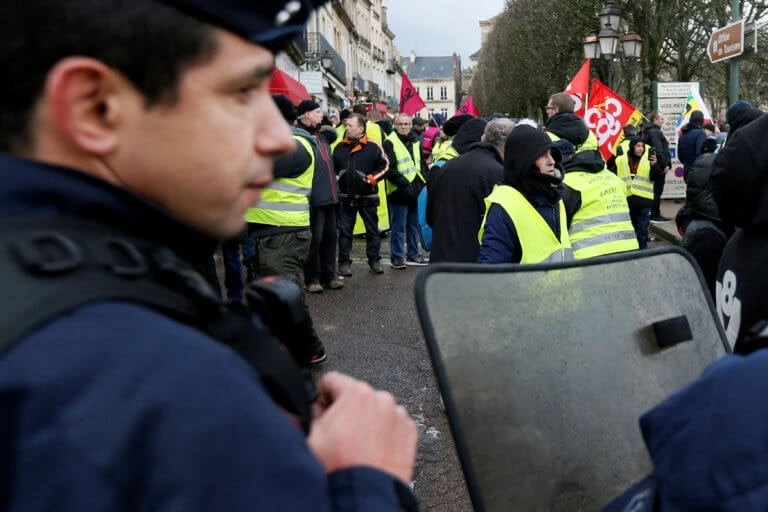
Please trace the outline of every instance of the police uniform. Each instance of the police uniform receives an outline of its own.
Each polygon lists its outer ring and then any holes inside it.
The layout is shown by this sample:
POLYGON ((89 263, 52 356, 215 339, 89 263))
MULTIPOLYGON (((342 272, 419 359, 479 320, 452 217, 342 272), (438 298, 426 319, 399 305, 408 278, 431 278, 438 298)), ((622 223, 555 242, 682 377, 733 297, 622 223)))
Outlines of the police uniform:
MULTIPOLYGON (((222 309, 221 298, 187 263, 212 253, 218 242, 185 224, 145 198, 79 171, 0 153, 0 234, 4 317, 0 369, 0 501, 10 510, 218 510, 223 511, 284 510, 393 511, 406 509, 407 488, 391 476, 371 468, 355 467, 328 473, 308 447, 300 429, 274 404, 305 384, 292 374, 257 370, 259 356, 245 362, 250 349, 281 365, 280 351, 265 356, 266 334, 242 315, 235 318, 222 309), (80 304, 47 319, 38 313, 51 305, 37 304, 31 290, 57 302, 79 295, 80 304), (137 298, 135 290, 151 290, 137 298), (242 341, 225 346, 224 339, 242 341)), ((164 0, 168 4, 277 53, 301 32, 314 5, 311 1, 164 0)), ((62 30, 74 22, 62 18, 62 30)), ((55 10, 67 9, 70 3, 61 3, 55 10)), ((33 23, 32 19, 10 21, 33 23)))

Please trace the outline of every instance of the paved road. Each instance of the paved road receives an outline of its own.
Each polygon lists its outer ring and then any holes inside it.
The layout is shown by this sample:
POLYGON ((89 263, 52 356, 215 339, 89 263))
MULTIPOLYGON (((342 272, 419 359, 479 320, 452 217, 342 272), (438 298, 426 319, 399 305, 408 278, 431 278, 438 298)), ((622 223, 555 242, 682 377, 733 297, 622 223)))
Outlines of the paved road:
MULTIPOLYGON (((309 304, 316 327, 326 346, 329 358, 321 370, 338 370, 367 381, 376 387, 391 391, 408 410, 419 426, 420 436, 414 490, 424 509, 433 512, 466 512, 471 508, 445 415, 441 410, 436 384, 417 318, 414 299, 414 281, 420 267, 409 267, 404 270, 391 269, 388 258, 382 261, 385 271, 383 275, 370 274, 365 259, 363 241, 355 240, 352 271, 354 275, 345 279, 345 287, 341 290, 326 290, 321 294, 309 295, 309 304)), ((382 257, 390 253, 385 240, 381 250, 382 257)))

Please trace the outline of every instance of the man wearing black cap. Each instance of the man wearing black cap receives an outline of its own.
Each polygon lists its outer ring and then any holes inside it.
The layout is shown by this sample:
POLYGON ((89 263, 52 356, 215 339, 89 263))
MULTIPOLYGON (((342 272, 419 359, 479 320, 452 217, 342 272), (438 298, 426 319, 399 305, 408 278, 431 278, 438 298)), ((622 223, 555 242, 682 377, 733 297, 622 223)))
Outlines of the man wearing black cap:
MULTIPOLYGON (((312 293, 320 293, 324 288, 339 289, 345 284, 336 276, 336 249, 338 237, 337 224, 337 213, 339 202, 339 190, 333 163, 331 149, 325 137, 319 135, 319 130, 324 117, 319 104, 311 100, 305 100, 299 104, 297 109, 298 117, 297 128, 313 134, 317 144, 317 156, 310 200, 311 209, 310 222, 312 240, 306 266, 306 280, 307 290, 312 293)), ((336 132, 330 131, 334 136, 336 132)))
POLYGON ((683 126, 681 130, 681 134, 678 140, 677 149, 678 157, 684 167, 684 173, 687 174, 696 159, 700 156, 702 147, 707 136, 703 129, 704 116, 702 111, 696 110, 691 113, 688 123, 683 126))
MULTIPOLYGON (((227 311, 219 294, 188 265, 210 255, 219 242, 243 230, 245 209, 258 202, 272 179, 272 160, 295 150, 296 144, 267 91, 276 53, 301 32, 313 6, 311 1, 179 0, 6 0, 0 3, 0 65, 13 80, 0 80, 0 246, 0 271, 3 276, 0 348, 0 507, 11 510, 298 511, 393 511, 414 507, 409 489, 416 448, 416 425, 392 397, 350 377, 332 373, 320 380, 317 401, 303 375, 263 326, 261 310, 240 315, 227 311)), ((292 327, 287 320, 270 324, 277 331, 292 327)), ((270 290, 294 293, 292 286, 270 290)))

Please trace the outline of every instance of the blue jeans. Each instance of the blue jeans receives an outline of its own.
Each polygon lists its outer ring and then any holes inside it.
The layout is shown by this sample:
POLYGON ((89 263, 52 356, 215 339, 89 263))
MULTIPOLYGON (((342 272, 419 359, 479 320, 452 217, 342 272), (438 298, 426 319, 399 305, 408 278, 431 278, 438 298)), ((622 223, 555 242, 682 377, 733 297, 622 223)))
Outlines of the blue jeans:
POLYGON ((391 215, 391 256, 393 259, 398 258, 403 258, 404 242, 403 237, 405 236, 407 247, 407 259, 414 260, 419 256, 419 249, 418 245, 419 233, 418 204, 407 205, 401 204, 389 203, 389 208, 391 215))
POLYGON ((631 221, 637 237, 640 249, 646 249, 648 244, 651 206, 640 207, 634 206, 630 204, 630 213, 631 221))

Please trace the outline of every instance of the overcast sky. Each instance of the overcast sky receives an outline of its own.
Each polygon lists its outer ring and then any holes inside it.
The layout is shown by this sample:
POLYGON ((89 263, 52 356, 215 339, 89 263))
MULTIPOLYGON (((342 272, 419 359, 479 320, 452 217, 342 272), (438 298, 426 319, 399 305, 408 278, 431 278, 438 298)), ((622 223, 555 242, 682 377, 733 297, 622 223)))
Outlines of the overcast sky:
POLYGON ((418 56, 450 56, 454 51, 461 56, 463 68, 469 66, 469 55, 480 49, 480 34, 479 21, 493 17, 501 12, 505 4, 505 0, 385 0, 384 4, 388 9, 388 23, 395 36, 394 43, 403 57, 408 55, 413 48, 418 56))

